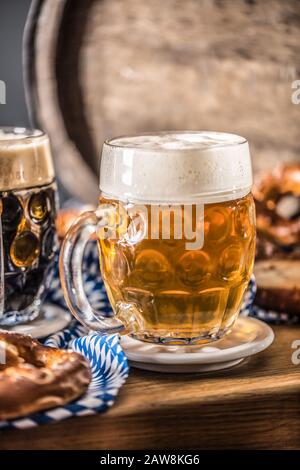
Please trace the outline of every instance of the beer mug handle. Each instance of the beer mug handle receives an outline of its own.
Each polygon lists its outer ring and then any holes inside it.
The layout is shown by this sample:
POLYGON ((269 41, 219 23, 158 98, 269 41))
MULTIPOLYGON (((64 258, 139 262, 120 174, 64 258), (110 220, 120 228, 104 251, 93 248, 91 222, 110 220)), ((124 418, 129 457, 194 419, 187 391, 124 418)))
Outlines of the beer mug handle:
POLYGON ((63 242, 60 256, 59 265, 60 277, 65 299, 68 306, 73 315, 85 326, 102 334, 106 334, 119 332, 123 330, 124 326, 122 322, 114 316, 108 317, 93 309, 86 296, 84 290, 82 274, 82 264, 85 246, 92 236, 101 228, 108 227, 109 216, 112 214, 113 207, 107 204, 101 204, 95 212, 86 212, 81 215, 70 228, 63 242))

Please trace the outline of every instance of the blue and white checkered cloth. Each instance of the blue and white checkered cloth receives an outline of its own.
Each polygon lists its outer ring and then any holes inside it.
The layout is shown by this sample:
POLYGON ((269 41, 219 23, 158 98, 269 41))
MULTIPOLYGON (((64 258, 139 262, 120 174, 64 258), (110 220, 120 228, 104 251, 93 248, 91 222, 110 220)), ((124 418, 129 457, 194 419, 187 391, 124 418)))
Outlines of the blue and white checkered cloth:
MULTIPOLYGON (((118 335, 102 336, 95 334, 88 334, 84 327, 74 320, 68 328, 46 339, 44 343, 50 346, 62 348, 69 348, 83 354, 90 362, 92 370, 92 381, 86 394, 82 397, 62 407, 52 409, 34 414, 27 417, 10 421, 0 421, 0 428, 14 428, 23 429, 47 423, 56 422, 75 416, 85 416, 95 414, 104 411, 113 404, 120 388, 126 380, 129 369, 127 359, 120 345, 118 335)), ((95 309, 107 315, 111 315, 111 308, 102 279, 100 275, 97 246, 95 242, 87 244, 83 264, 83 271, 85 291, 89 300, 95 309)), ((279 314, 275 312, 266 312, 253 304, 256 291, 255 279, 253 275, 246 292, 241 310, 241 315, 251 315, 263 320, 275 323, 291 321, 285 314, 279 314)), ((60 284, 58 269, 58 259, 53 267, 52 280, 46 301, 58 305, 63 308, 67 309, 60 284)))
POLYGON ((126 357, 119 343, 119 339, 118 335, 103 336, 96 334, 80 336, 85 333, 84 328, 76 324, 71 328, 63 331, 45 341, 46 345, 57 347, 69 348, 84 355, 90 361, 92 372, 92 381, 85 395, 74 401, 61 407, 57 407, 46 411, 36 413, 24 418, 17 419, 9 421, 0 421, 0 428, 11 428, 24 429, 59 421, 76 416, 87 416, 102 412, 111 406, 114 402, 120 388, 126 380, 128 373, 128 365, 126 357))
MULTIPOLYGON (((128 375, 129 368, 126 356, 120 345, 118 334, 103 336, 96 334, 89 334, 81 324, 74 320, 68 328, 46 339, 44 344, 49 346, 73 350, 82 354, 89 360, 92 372, 92 381, 85 395, 74 401, 64 406, 33 414, 27 417, 8 421, 0 421, 0 428, 13 428, 22 429, 29 428, 43 424, 60 421, 75 416, 86 416, 102 412, 113 405, 120 388, 125 382, 128 375)), ((86 249, 83 268, 86 293, 94 308, 108 314, 112 311, 109 303, 103 283, 100 277, 99 270, 97 248, 94 243, 90 243, 86 249)), ((60 284, 58 270, 58 259, 53 266, 52 280, 46 301, 67 308, 64 299, 60 284)))

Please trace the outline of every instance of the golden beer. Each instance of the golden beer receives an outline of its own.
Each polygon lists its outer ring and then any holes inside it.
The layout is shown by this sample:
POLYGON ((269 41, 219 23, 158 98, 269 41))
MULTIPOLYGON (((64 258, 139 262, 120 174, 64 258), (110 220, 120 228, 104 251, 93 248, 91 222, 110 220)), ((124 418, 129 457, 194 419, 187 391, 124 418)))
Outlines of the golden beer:
MULTIPOLYGON (((146 205, 148 214, 147 237, 134 243, 127 238, 129 219, 116 238, 99 238, 99 243, 101 270, 110 301, 114 310, 129 309, 136 322, 136 337, 144 340, 166 338, 191 339, 192 343, 198 339, 216 339, 230 329, 238 315, 242 300, 252 272, 255 249, 255 230, 253 195, 249 194, 242 198, 221 203, 209 204, 204 205, 204 243, 201 249, 190 250, 186 248, 187 238, 174 239, 175 226, 175 218, 169 217, 169 206, 160 206, 161 217, 156 228, 151 226, 150 206, 146 205), (163 239, 162 232, 164 218, 170 223, 170 240, 163 239), (158 233, 158 239, 150 239, 156 229, 158 233)), ((126 204, 101 198, 100 203, 113 203, 116 207, 121 203, 120 212, 124 213, 127 209, 126 204)), ((192 225, 197 228, 196 211, 192 211, 192 225)), ((184 225, 184 207, 180 205, 178 211, 184 225)))
POLYGON ((255 247, 255 217, 253 200, 251 195, 252 177, 251 161, 248 143, 243 137, 228 133, 187 131, 183 132, 166 132, 118 137, 105 142, 103 146, 100 171, 100 201, 96 211, 83 214, 69 232, 63 244, 60 265, 61 277, 67 303, 76 318, 89 328, 104 333, 122 332, 140 340, 165 344, 191 344, 219 339, 231 329, 239 313, 244 293, 252 273, 255 247), (84 294, 81 272, 78 265, 81 261, 85 245, 92 235, 96 234, 98 240, 101 272, 113 310, 113 316, 95 311, 84 294))

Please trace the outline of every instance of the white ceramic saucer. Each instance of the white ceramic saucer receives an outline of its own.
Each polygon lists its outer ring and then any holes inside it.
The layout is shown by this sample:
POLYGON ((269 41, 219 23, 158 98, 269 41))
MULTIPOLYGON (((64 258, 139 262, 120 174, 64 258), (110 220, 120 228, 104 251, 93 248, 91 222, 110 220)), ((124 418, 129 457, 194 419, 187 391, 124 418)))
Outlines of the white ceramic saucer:
POLYGON ((42 310, 38 317, 34 320, 26 324, 22 324, 16 325, 12 327, 5 327, 7 330, 31 335, 32 337, 39 338, 43 338, 55 333, 63 329, 70 323, 71 319, 71 314, 67 311, 55 305, 43 304, 42 310))
POLYGON ((228 368, 238 364, 246 358, 262 351, 268 347, 274 340, 274 334, 270 326, 259 320, 249 317, 240 316, 237 320, 233 329, 230 333, 220 340, 202 345, 186 346, 170 346, 153 344, 136 340, 128 336, 121 337, 121 344, 129 360, 130 365, 140 369, 161 372, 173 372, 177 373, 192 372, 203 372, 214 371, 228 368))

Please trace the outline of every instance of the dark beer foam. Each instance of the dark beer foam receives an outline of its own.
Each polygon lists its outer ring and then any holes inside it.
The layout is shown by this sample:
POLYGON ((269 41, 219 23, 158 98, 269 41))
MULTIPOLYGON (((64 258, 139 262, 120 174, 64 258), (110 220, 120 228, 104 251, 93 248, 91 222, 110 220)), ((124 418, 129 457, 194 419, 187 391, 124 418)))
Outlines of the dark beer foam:
POLYGON ((48 137, 41 131, 19 128, 1 128, 0 133, 0 191, 26 188, 51 183, 54 178, 54 171, 49 141, 48 137))

